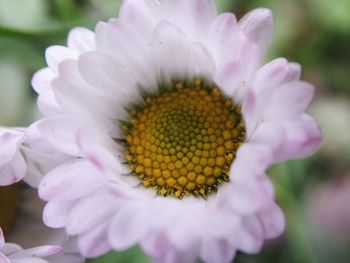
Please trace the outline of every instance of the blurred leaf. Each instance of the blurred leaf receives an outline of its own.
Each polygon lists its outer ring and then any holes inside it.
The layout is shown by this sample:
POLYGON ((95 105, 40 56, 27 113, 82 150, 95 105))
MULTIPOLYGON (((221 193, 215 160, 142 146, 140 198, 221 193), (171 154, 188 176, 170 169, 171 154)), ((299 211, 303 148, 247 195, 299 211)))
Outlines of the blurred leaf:
POLYGON ((137 263, 150 263, 152 262, 150 258, 145 255, 138 247, 134 247, 130 249, 125 251, 117 252, 111 252, 101 257, 95 259, 87 260, 87 263, 116 263, 120 262, 137 263))
POLYGON ((29 89, 27 77, 23 68, 21 65, 9 59, 0 59, 0 77, 1 81, 0 90, 0 125, 20 126, 28 124, 26 120, 30 118, 34 105, 31 101, 27 99, 30 91, 29 89))
POLYGON ((75 20, 83 16, 83 13, 77 8, 76 1, 68 0, 55 0, 54 3, 55 3, 55 7, 54 10, 57 10, 59 17, 66 21, 75 20))
POLYGON ((52 22, 49 18, 48 13, 48 1, 42 0, 22 0, 18 1, 8 0, 0 0, 0 25, 7 27, 20 28, 30 30, 34 28, 39 28, 47 25, 52 22))
POLYGON ((106 20, 113 17, 117 17, 122 0, 90 0, 91 8, 90 6, 89 12, 91 17, 95 19, 101 20, 106 19, 106 20))

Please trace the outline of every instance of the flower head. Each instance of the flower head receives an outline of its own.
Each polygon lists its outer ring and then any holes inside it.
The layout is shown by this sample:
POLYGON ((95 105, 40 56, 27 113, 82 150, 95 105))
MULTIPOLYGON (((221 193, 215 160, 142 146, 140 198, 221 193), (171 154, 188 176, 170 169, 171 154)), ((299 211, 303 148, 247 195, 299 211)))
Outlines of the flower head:
POLYGON ((35 124, 28 129, 16 128, 12 129, 6 128, 0 128, 0 141, 1 145, 0 152, 0 212, 0 262, 9 263, 28 263, 48 262, 55 263, 62 263, 66 262, 77 263, 81 263, 83 260, 76 248, 74 239, 70 239, 64 231, 60 230, 53 230, 43 225, 42 218, 43 202, 38 198, 36 189, 21 187, 23 186, 16 183, 22 179, 34 187, 38 185, 42 177, 42 173, 47 169, 52 169, 57 160, 62 160, 61 155, 56 151, 42 145, 42 141, 38 138, 35 124), (45 160, 45 164, 39 165, 35 160, 40 156, 41 161, 45 160), (5 235, 7 240, 11 243, 5 243, 5 235), (23 247, 30 247, 24 250, 23 247), (30 141, 30 148, 28 145, 30 141))
POLYGON ((57 246, 46 246, 36 247, 28 249, 24 249, 18 245, 13 243, 6 243, 1 229, 0 227, 0 256, 1 262, 8 263, 24 263, 29 262, 27 263, 48 262, 42 259, 41 259, 57 253, 61 251, 61 248, 57 246))
POLYGON ((76 241, 68 237, 65 231, 51 229, 45 226, 42 222, 43 201, 38 198, 36 189, 21 187, 17 184, 12 185, 0 188, 0 208, 1 212, 0 223, 0 256, 1 262, 33 262, 39 262, 62 263, 68 262, 73 263, 82 263, 83 259, 76 248, 76 241), (9 243, 5 243, 4 236, 9 243), (46 261, 40 258, 45 258, 46 261), (22 249, 24 247, 29 249, 22 249))
POLYGON ((118 19, 97 23, 95 32, 81 28, 74 28, 68 35, 68 47, 58 46, 49 47, 46 52, 48 67, 37 72, 32 81, 34 88, 39 94, 38 105, 45 117, 37 125, 41 138, 51 147, 69 157, 47 173, 39 185, 39 195, 48 202, 44 211, 44 223, 55 228, 65 227, 68 234, 77 236, 81 252, 88 257, 98 256, 111 249, 122 250, 139 243, 146 253, 160 262, 192 262, 198 256, 207 262, 230 262, 237 251, 255 253, 260 250, 264 239, 275 237, 284 230, 284 216, 274 200, 273 186, 264 171, 273 163, 305 156, 314 152, 322 140, 318 124, 305 113, 313 96, 313 86, 300 80, 300 66, 280 58, 260 67, 260 61, 271 39, 273 25, 271 11, 264 9, 255 9, 238 22, 232 13, 217 15, 212 0, 124 0, 118 19))

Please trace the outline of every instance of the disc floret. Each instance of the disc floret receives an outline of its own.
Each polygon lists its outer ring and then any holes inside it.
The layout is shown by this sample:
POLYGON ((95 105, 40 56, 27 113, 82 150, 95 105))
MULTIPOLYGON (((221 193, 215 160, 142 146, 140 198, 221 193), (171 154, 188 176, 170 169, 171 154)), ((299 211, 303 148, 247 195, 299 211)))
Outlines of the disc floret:
POLYGON ((157 96, 150 96, 146 98, 144 107, 138 110, 131 111, 132 118, 125 127, 125 132, 127 144, 126 160, 131 166, 135 175, 139 177, 145 187, 154 187, 159 195, 165 196, 170 195, 180 199, 187 195, 201 196, 205 199, 209 193, 215 192, 221 183, 229 181, 229 173, 230 167, 236 155, 236 151, 243 142, 245 137, 245 127, 239 106, 235 105, 232 99, 224 97, 216 86, 200 80, 195 80, 191 82, 176 82, 166 91, 157 96))

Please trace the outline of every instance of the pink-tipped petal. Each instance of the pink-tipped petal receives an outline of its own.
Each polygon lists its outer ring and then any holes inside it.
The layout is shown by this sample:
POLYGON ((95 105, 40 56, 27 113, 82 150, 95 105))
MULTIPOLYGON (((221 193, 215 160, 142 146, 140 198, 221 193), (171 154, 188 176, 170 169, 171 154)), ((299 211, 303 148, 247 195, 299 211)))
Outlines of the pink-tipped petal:
POLYGON ((273 19, 271 10, 263 8, 259 8, 252 11, 247 14, 239 21, 239 25, 241 29, 248 37, 250 39, 258 45, 260 50, 264 52, 268 46, 272 38, 273 28, 273 19))
POLYGON ((141 241, 144 237, 146 233, 146 229, 147 219, 146 214, 147 207, 142 203, 131 203, 123 207, 119 210, 113 219, 109 231, 109 239, 112 247, 118 250, 123 250, 128 248, 136 244, 141 241))
POLYGON ((88 232, 83 235, 79 236, 78 240, 78 244, 80 251, 84 257, 89 257, 89 258, 101 256, 111 250, 111 246, 109 242, 108 243, 107 233, 110 222, 108 221, 106 222, 101 222, 99 225, 95 226, 88 232))
POLYGON ((0 184, 1 186, 8 185, 15 183, 21 180, 25 176, 27 169, 25 161, 21 153, 19 152, 14 155, 14 156, 12 160, 8 163, 0 167, 0 184))
POLYGON ((71 161, 57 167, 50 172, 44 177, 39 186, 39 194, 42 199, 47 200, 58 200, 77 199, 92 192, 107 182, 106 174, 97 169, 92 163, 87 160, 82 159, 82 160, 76 159, 78 160, 71 161), (77 183, 71 184, 72 179, 77 183))
POLYGON ((200 255, 203 260, 208 263, 227 263, 232 262, 232 260, 236 252, 227 241, 221 240, 217 240, 213 241, 204 241, 202 245, 201 246, 201 250, 200 255))

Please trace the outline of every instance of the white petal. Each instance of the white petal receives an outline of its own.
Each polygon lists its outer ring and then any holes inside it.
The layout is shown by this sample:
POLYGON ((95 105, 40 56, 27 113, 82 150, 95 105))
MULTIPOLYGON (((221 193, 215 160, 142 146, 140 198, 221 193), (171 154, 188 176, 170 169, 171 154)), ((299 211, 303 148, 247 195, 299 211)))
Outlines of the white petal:
POLYGON ((126 114, 123 107, 127 106, 132 102, 140 101, 140 96, 139 92, 136 88, 136 84, 130 77, 124 68, 109 56, 103 54, 98 52, 88 52, 79 57, 78 66, 83 78, 95 88, 115 97, 120 107, 117 112, 121 112, 118 117, 121 118, 126 114))
POLYGON ((117 209, 120 203, 124 204, 125 201, 116 199, 106 188, 101 188, 99 191, 95 192, 91 195, 88 195, 80 200, 73 206, 69 212, 68 217, 68 221, 66 227, 66 231, 71 235, 80 235, 85 232, 87 232, 95 226, 99 224, 105 220, 111 218, 117 209), (101 204, 105 204, 102 207, 101 204))
POLYGON ((191 263, 195 261, 196 259, 196 253, 195 255, 196 250, 191 248, 187 250, 189 251, 184 252, 175 250, 176 249, 169 249, 164 252, 163 253, 161 256, 155 257, 154 261, 156 262, 154 263, 179 263, 177 262, 186 263, 191 263))
POLYGON ((69 32, 67 44, 69 48, 75 51, 80 54, 81 53, 91 51, 95 49, 95 37, 94 33, 90 30, 85 28, 79 27, 75 27, 77 28, 74 28, 69 32))
POLYGON ((202 245, 201 246, 200 255, 203 260, 207 263, 227 263, 232 262, 232 260, 236 252, 234 248, 232 248, 229 243, 223 240, 212 240, 210 241, 204 241, 202 245))
POLYGON ((247 35, 249 39, 256 43, 261 51, 264 52, 269 44, 271 40, 273 31, 273 18, 271 10, 263 8, 259 8, 252 11, 247 14, 239 21, 239 25, 242 31, 247 35))
POLYGON ((163 9, 160 13, 159 21, 163 20, 167 20, 172 23, 178 25, 181 31, 185 33, 188 39, 192 41, 202 41, 205 37, 211 23, 214 20, 216 13, 214 1, 210 0, 179 0, 175 1, 169 0, 165 0, 162 4, 163 9))
POLYGON ((84 257, 97 257, 102 255, 106 253, 110 250, 111 250, 111 247, 108 241, 107 235, 107 231, 110 223, 108 222, 103 222, 96 226, 90 231, 83 235, 79 236, 78 240, 78 244, 80 252, 81 252, 84 257))
POLYGON ((0 250, 0 252, 4 254, 4 255, 8 255, 12 254, 17 253, 17 252, 22 250, 22 247, 17 244, 11 243, 5 243, 3 247, 0 250))
POLYGON ((55 77, 55 76, 49 68, 43 68, 34 74, 32 79, 31 83, 35 91, 40 94, 42 92, 51 89, 51 82, 55 77))
POLYGON ((126 205, 120 209, 113 219, 109 231, 109 240, 113 248, 119 250, 123 250, 128 248, 136 244, 141 241, 144 237, 147 231, 147 220, 148 220, 146 212, 147 208, 144 203, 140 202, 133 202, 127 205, 126 205))
POLYGON ((288 73, 286 78, 286 82, 291 81, 293 81, 300 80, 301 74, 301 65, 297 63, 291 62, 293 63, 289 63, 289 68, 288 73))
POLYGON ((65 109, 67 112, 94 117, 94 114, 102 115, 104 117, 119 117, 119 111, 120 107, 114 97, 101 92, 88 85, 81 76, 78 67, 77 61, 73 60, 66 60, 59 65, 59 77, 52 82, 53 91, 57 100, 64 110, 65 109))
POLYGON ((232 181, 230 190, 238 197, 232 199, 228 201, 228 205, 235 211, 241 214, 251 215, 263 210, 267 206, 272 202, 271 198, 270 189, 266 189, 266 184, 271 184, 267 177, 245 179, 244 181, 236 181, 234 173, 231 175, 232 181))
POLYGON ((45 53, 45 57, 48 65, 51 71, 56 75, 57 75, 58 71, 58 65, 63 61, 67 59, 73 59, 77 57, 77 53, 76 53, 68 48, 63 46, 51 46, 46 49, 45 53))
POLYGON ((172 249, 172 247, 167 238, 164 232, 158 231, 160 232, 152 231, 147 237, 147 239, 143 239, 139 244, 140 246, 146 254, 151 256, 155 258, 156 257, 160 257, 164 251, 166 251, 172 249))
POLYGON ((43 211, 43 220, 46 225, 52 228, 61 228, 65 226, 66 225, 68 213, 72 206, 73 206, 73 202, 59 202, 52 201, 48 202, 43 211))
POLYGON ((5 242, 5 240, 3 232, 1 228, 0 229, 0 249, 4 246, 5 242))
POLYGON ((85 159, 79 159, 65 163, 55 168, 44 177, 39 186, 39 194, 41 199, 54 201, 59 200, 70 200, 79 198, 89 194, 107 182, 107 178, 105 174, 100 171, 89 161, 85 159))
POLYGON ((253 84, 254 91, 257 93, 269 91, 279 85, 283 83, 288 73, 289 68, 288 66, 288 62, 286 59, 282 58, 277 58, 260 68, 256 75, 255 80, 253 84))
POLYGON ((10 256, 11 263, 49 263, 48 261, 40 258, 31 257, 29 258, 12 258, 12 256, 10 256))
POLYGON ((260 113, 258 110, 257 97, 255 93, 252 89, 247 89, 243 100, 242 107, 242 113, 244 120, 246 126, 247 138, 250 138, 252 134, 258 125, 259 123, 259 119, 260 113))
POLYGON ((281 148, 276 155, 279 161, 301 158, 309 155, 315 152, 321 143, 323 137, 320 128, 319 124, 312 118, 305 114, 299 119, 289 123, 285 127, 285 133, 284 144, 281 148))
POLYGON ((216 17, 211 26, 207 38, 208 44, 218 66, 226 64, 236 60, 239 44, 239 38, 237 22, 235 15, 231 13, 225 13, 216 17))
POLYGON ((254 133, 251 141, 266 144, 273 149, 275 162, 278 162, 290 159, 295 159, 310 155, 318 148, 322 140, 322 135, 318 123, 307 115, 303 114, 302 116, 292 120, 278 121, 274 121, 263 123, 254 133))
POLYGON ((19 181, 25 176, 27 169, 25 161, 21 153, 19 152, 14 155, 12 161, 0 167, 0 185, 9 185, 15 183, 19 181))
POLYGON ((112 56, 115 61, 123 68, 123 72, 127 72, 137 84, 139 86, 146 89, 152 88, 154 89, 157 84, 156 63, 154 56, 152 53, 152 47, 149 40, 146 41, 140 37, 140 35, 128 24, 119 19, 112 19, 106 24, 99 23, 96 29, 97 38, 102 38, 97 43, 98 50, 112 56))
POLYGON ((1 250, 0 253, 0 263, 11 263, 11 262, 6 256, 1 253, 1 250))
POLYGON ((0 151, 0 167, 5 164, 11 161, 14 157, 14 156, 19 149, 23 140, 24 133, 18 131, 14 129, 6 129, 0 128, 0 142, 1 146, 0 151))
POLYGON ((269 209, 265 211, 259 215, 259 218, 264 230, 264 238, 274 238, 280 235, 283 231, 285 227, 285 218, 283 212, 280 207, 279 207, 275 204, 274 204, 271 209, 269 209))
POLYGON ((244 36, 240 31, 239 40, 239 46, 235 58, 230 62, 226 64, 220 65, 214 77, 215 81, 228 97, 233 97, 239 104, 244 96, 247 87, 251 86, 252 79, 257 69, 260 62, 260 58, 259 51, 255 44, 250 43, 246 36, 244 36))
POLYGON ((43 135, 48 141, 48 142, 61 151, 70 155, 77 156, 82 156, 82 153, 78 146, 76 142, 77 134, 78 130, 84 126, 77 118, 73 117, 68 117, 64 116, 62 117, 52 118, 43 120, 38 124, 38 128, 43 135))
POLYGON ((147 40, 149 40, 153 29, 156 23, 156 12, 159 4, 155 1, 151 0, 124 0, 120 8, 119 14, 119 18, 123 21, 130 25, 142 36, 147 40))
POLYGON ((171 79, 175 79, 179 78, 182 79, 187 76, 187 72, 190 55, 190 46, 184 33, 175 26, 167 22, 161 22, 157 27, 154 32, 152 41, 152 45, 160 66, 160 73, 165 79, 165 81, 171 81, 171 79))
POLYGON ((191 45, 191 59, 189 65, 189 72, 192 72, 193 76, 198 76, 208 78, 206 79, 211 80, 215 70, 215 64, 213 60, 213 58, 205 46, 199 43, 194 43, 192 44, 191 45))
POLYGON ((308 83, 300 81, 296 81, 292 82, 289 82, 281 86, 272 93, 261 117, 265 120, 273 119, 290 118, 301 114, 306 111, 310 104, 314 94, 314 89, 312 85, 308 83))
POLYGON ((87 157, 90 162, 101 172, 107 172, 109 169, 115 173, 112 176, 116 179, 120 179, 120 176, 130 173, 130 170, 125 166, 121 164, 124 160, 122 154, 123 149, 121 149, 119 145, 108 136, 96 130, 95 129, 80 129, 77 134, 76 142, 83 155, 87 157))
POLYGON ((36 247, 29 249, 22 250, 16 253, 11 255, 11 258, 15 259, 16 258, 35 257, 46 257, 55 254, 59 253, 62 249, 61 247, 57 246, 39 246, 41 247, 36 247))
POLYGON ((55 76, 52 71, 48 68, 44 68, 35 73, 32 79, 31 83, 34 89, 39 95, 37 103, 39 109, 43 115, 48 116, 57 115, 62 113, 62 110, 57 101, 53 93, 51 83, 55 76))
MULTIPOLYGON (((263 241, 261 238, 257 238, 251 231, 247 229, 245 225, 240 226, 242 227, 237 228, 237 231, 230 236, 230 241, 229 241, 232 246, 245 253, 253 254, 258 252, 262 249, 263 241)), ((244 222, 250 218, 244 218, 242 221, 244 222)))

